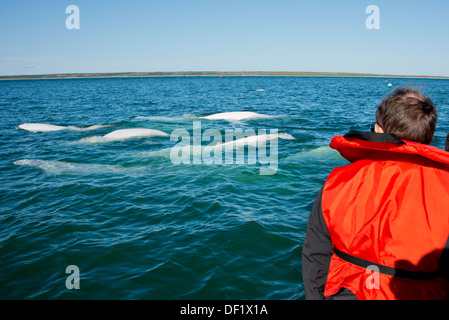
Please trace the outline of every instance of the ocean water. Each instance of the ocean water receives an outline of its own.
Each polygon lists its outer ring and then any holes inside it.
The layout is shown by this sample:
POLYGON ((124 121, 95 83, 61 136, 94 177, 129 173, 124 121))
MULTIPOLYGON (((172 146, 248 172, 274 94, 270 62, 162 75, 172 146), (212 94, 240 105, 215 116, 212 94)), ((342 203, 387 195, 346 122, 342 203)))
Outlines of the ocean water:
MULTIPOLYGON (((352 130, 369 130, 378 104, 395 86, 413 83, 431 96, 440 113, 434 145, 443 149, 449 126, 449 80, 431 79, 346 78, 320 77, 174 77, 170 78, 126 78, 0 81, 0 299, 286 299, 291 300, 304 299, 301 260, 302 247, 309 213, 317 193, 332 168, 347 164, 328 144, 332 137, 352 130), (249 146, 242 149, 247 158, 237 164, 237 152, 230 164, 198 162, 174 163, 171 152, 182 140, 169 137, 175 132, 187 132, 193 145, 194 133, 215 132, 224 136, 239 130, 257 134, 279 132, 280 138, 266 144, 271 159, 278 159, 274 169, 262 161, 262 154, 251 161, 249 146), (133 128, 155 129, 169 134, 108 141, 103 136, 113 131, 133 128), (70 129, 50 132, 32 132, 17 128, 22 123, 38 123, 85 128, 92 125, 108 125, 91 131, 70 129), (231 111, 250 111, 272 116, 239 121, 207 120, 199 117, 231 111), (79 282, 73 282, 75 275, 67 266, 76 266, 79 271, 79 282)), ((205 146, 213 140, 206 137, 205 146)))

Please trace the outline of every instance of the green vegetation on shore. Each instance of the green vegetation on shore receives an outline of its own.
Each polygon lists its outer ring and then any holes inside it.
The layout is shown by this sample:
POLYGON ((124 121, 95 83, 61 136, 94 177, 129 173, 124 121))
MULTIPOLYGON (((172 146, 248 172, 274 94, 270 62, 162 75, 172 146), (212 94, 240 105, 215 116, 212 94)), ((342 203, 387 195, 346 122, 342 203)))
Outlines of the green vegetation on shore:
POLYGON ((79 73, 57 74, 29 75, 0 76, 0 80, 21 80, 44 79, 62 79, 85 78, 113 78, 136 77, 180 77, 203 76, 211 76, 215 77, 222 76, 224 77, 229 76, 289 76, 334 77, 374 77, 397 78, 422 78, 445 79, 449 79, 449 77, 441 76, 407 75, 392 75, 380 74, 358 73, 347 73, 325 72, 270 72, 263 71, 247 72, 214 72, 209 72, 132 72, 110 73, 79 73))

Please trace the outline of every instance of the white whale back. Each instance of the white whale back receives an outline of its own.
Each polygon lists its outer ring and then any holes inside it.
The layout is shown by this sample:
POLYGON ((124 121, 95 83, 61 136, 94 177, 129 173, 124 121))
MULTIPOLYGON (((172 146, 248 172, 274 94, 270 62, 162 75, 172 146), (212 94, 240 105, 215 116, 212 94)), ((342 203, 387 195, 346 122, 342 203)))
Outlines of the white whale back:
POLYGON ((134 138, 145 137, 164 136, 168 136, 170 135, 166 133, 159 130, 154 129, 138 128, 135 128, 131 129, 123 129, 117 130, 103 136, 103 138, 110 140, 124 140, 134 138))
POLYGON ((238 121, 248 119, 267 118, 274 117, 272 116, 263 114, 259 114, 254 112, 244 111, 238 111, 236 112, 226 112, 214 114, 208 116, 200 117, 201 118, 211 120, 221 120, 238 121))
POLYGON ((65 130, 78 131, 88 131, 95 130, 106 127, 111 127, 108 125, 94 125, 87 127, 83 128, 74 126, 62 126, 40 123, 26 123, 19 125, 18 128, 32 132, 49 132, 65 130))
POLYGON ((232 145, 236 147, 240 147, 250 145, 254 145, 255 147, 257 143, 264 143, 264 142, 276 139, 286 139, 290 140, 295 139, 292 135, 284 133, 269 133, 271 134, 255 135, 243 138, 236 140, 220 143, 214 146, 214 147, 219 148, 232 145))
POLYGON ((25 123, 20 125, 19 124, 18 128, 32 132, 47 132, 65 130, 67 129, 67 127, 40 123, 25 123))

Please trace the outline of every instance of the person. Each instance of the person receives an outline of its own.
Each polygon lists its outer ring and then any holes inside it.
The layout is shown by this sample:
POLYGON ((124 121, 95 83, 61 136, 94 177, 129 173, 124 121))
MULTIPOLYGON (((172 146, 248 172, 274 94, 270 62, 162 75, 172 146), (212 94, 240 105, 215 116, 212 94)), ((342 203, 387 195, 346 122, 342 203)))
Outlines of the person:
POLYGON ((447 299, 449 291, 449 282, 446 278, 449 252, 449 152, 431 146, 437 121, 437 111, 431 99, 412 87, 399 87, 390 93, 379 105, 376 112, 376 123, 370 132, 351 131, 343 136, 335 136, 329 146, 337 151, 351 163, 332 171, 318 194, 309 217, 302 253, 302 270, 306 300, 328 299, 332 300, 353 299, 366 300, 415 299, 447 299))

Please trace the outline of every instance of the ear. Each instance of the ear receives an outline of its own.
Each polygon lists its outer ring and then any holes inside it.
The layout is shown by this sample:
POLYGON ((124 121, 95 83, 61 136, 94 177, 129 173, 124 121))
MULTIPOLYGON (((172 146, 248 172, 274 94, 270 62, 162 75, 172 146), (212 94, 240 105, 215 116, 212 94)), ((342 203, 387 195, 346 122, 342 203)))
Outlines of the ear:
POLYGON ((384 131, 376 122, 375 127, 375 133, 384 133, 384 131))

